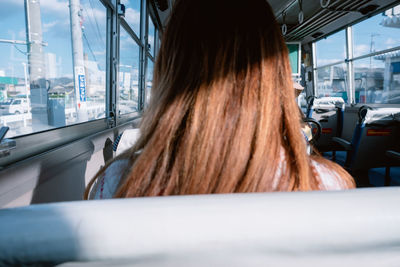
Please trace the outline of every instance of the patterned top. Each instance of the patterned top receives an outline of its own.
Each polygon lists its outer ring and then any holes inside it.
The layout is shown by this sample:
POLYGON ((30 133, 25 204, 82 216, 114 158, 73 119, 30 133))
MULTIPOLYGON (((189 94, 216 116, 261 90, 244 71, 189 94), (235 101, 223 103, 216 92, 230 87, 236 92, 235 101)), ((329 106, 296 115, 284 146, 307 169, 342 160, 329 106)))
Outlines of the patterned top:
POLYGON ((121 181, 120 181, 123 174, 124 169, 128 166, 129 161, 127 158, 123 160, 118 160, 113 162, 105 171, 102 176, 98 178, 92 187, 89 195, 89 199, 108 199, 113 197, 116 192, 121 181))
MULTIPOLYGON (((101 177, 99 177, 93 186, 91 191, 89 195, 89 199, 109 199, 113 197, 119 187, 124 169, 128 167, 129 160, 118 160, 113 162, 105 171, 101 177)), ((347 188, 346 185, 342 180, 340 176, 336 172, 325 166, 314 161, 311 162, 315 172, 321 177, 322 182, 320 185, 320 190, 342 190, 347 188)), ((285 168, 280 163, 277 173, 276 178, 273 182, 275 187, 277 186, 280 174, 285 168)))

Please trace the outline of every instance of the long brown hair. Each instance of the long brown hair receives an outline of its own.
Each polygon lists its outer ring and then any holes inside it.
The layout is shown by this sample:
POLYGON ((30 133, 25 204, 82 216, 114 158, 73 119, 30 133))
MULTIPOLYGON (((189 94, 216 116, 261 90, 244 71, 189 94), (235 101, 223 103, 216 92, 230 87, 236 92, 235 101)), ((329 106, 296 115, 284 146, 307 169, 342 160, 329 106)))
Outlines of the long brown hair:
MULTIPOLYGON (((271 9, 266 0, 233 1, 229 0, 177 0, 162 39, 159 54, 156 62, 150 103, 143 117, 140 129, 141 135, 135 146, 121 157, 130 159, 129 168, 125 170, 125 177, 114 197, 126 197, 191 194, 309 190, 319 189, 321 178, 313 171, 311 159, 307 154, 305 141, 300 129, 300 112, 295 102, 287 49, 271 9)), ((340 176, 345 187, 353 187, 354 183, 351 177, 337 165, 321 158, 313 158, 318 162, 332 169, 340 176)))

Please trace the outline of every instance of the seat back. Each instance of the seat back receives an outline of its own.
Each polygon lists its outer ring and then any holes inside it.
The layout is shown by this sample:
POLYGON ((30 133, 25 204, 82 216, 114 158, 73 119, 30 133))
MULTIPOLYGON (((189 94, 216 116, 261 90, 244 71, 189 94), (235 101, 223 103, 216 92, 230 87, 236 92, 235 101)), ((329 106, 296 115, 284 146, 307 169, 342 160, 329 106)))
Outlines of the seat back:
POLYGON ((340 137, 343 129, 343 123, 345 107, 344 103, 337 102, 334 106, 329 108, 323 109, 316 109, 313 113, 313 118, 318 121, 321 125, 321 135, 317 143, 316 141, 316 146, 319 151, 330 151, 335 150, 335 146, 332 140, 333 137, 340 137))
POLYGON ((386 150, 395 149, 400 141, 400 108, 380 108, 378 109, 373 109, 365 110, 365 113, 356 127, 352 140, 353 150, 352 150, 348 164, 351 170, 364 170, 379 167, 385 167, 387 164, 386 150))
POLYGON ((346 266, 397 266, 400 261, 398 250, 400 246, 400 188, 356 190, 332 192, 306 192, 185 196, 85 201, 35 205, 19 208, 0 210, 0 266, 48 265, 80 261, 92 266, 94 261, 101 266, 114 266, 119 263, 127 266, 317 266, 346 266))
POLYGON ((343 121, 343 125, 340 137, 346 140, 347 141, 351 142, 352 138, 353 138, 354 130, 356 126, 359 119, 358 114, 359 107, 346 106, 346 108, 344 112, 343 121))

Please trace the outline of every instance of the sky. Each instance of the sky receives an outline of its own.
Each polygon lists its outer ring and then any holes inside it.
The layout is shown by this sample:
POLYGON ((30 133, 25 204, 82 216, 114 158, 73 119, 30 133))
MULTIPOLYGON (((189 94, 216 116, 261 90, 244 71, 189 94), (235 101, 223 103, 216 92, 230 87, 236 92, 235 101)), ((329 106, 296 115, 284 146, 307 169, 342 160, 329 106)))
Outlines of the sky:
MULTIPOLYGON (((354 56, 355 57, 367 54, 374 51, 378 51, 400 46, 400 28, 391 28, 380 25, 385 16, 380 13, 353 26, 354 56), (372 39, 372 45, 370 44, 372 39)), ((345 31, 343 30, 322 40, 317 43, 317 61, 319 66, 336 62, 345 59, 346 53, 345 46, 346 42, 345 35, 345 31)), ((364 62, 359 61, 361 67, 365 67, 369 66, 369 59, 367 66, 364 62)))
MULTIPOLYGON (((40 0, 41 10, 41 22, 43 34, 43 41, 48 44, 44 49, 44 53, 52 53, 56 55, 57 72, 59 77, 72 77, 72 56, 69 5, 69 0, 40 0)), ((82 11, 84 36, 83 37, 84 52, 88 55, 89 60, 98 62, 99 71, 104 71, 106 63, 106 9, 99 0, 80 0, 82 11)), ((0 39, 15 40, 26 41, 26 34, 24 0, 0 0, 0 39)), ((0 76, 9 76, 23 78, 24 74, 23 62, 27 62, 27 58, 26 53, 27 49, 26 45, 16 45, 0 43, 0 76)), ((126 0, 120 1, 126 5, 126 19, 134 30, 139 30, 140 21, 139 4, 139 0, 126 0)))
MULTIPOLYGON (((41 22, 43 34, 43 41, 48 44, 44 49, 44 53, 52 53, 56 55, 57 74, 61 77, 72 77, 72 57, 70 33, 69 0, 40 0, 41 6, 41 22)), ((84 51, 88 56, 89 60, 97 62, 100 71, 105 71, 106 41, 106 9, 99 0, 80 0, 82 9, 83 27, 86 38, 83 38, 84 51)), ((384 17, 381 13, 358 24, 353 27, 354 45, 354 57, 371 52, 371 38, 373 38, 372 50, 377 51, 400 45, 400 28, 391 28, 380 25, 384 17)), ((26 41, 24 0, 0 0, 0 39, 26 41)), ((26 45, 17 45, 0 43, 0 75, 23 78, 24 74, 23 62, 27 62, 26 45)), ((345 31, 341 31, 327 38, 317 42, 317 54, 318 66, 344 60, 346 54, 345 49, 345 31)), ((138 56, 138 52, 133 41, 126 32, 121 31, 121 65, 134 65, 138 56)), ((120 0, 126 7, 125 19, 139 36, 140 20, 140 0, 120 0)), ((154 36, 149 36, 150 41, 154 40, 154 36)))

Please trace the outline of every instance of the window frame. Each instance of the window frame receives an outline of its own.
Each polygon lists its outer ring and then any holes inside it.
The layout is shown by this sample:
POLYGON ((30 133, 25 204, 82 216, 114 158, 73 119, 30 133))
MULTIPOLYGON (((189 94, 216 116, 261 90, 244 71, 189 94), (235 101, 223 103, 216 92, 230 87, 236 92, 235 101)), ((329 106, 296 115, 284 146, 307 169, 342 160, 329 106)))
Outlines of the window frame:
MULTIPOLYGON (((384 7, 375 12, 356 21, 325 36, 315 40, 311 43, 312 47, 312 55, 313 83, 313 90, 314 96, 318 95, 318 87, 317 89, 318 80, 317 73, 318 69, 324 68, 344 63, 347 64, 348 86, 347 95, 348 93, 348 104, 355 105, 356 103, 354 61, 358 60, 388 53, 396 51, 400 51, 400 45, 395 47, 378 51, 368 53, 360 56, 354 57, 354 51, 353 49, 354 45, 353 26, 366 20, 370 19, 370 18, 398 5, 398 3, 394 3, 394 4, 384 7), (316 43, 321 40, 329 37, 342 30, 345 30, 346 54, 346 58, 340 61, 318 66, 316 52, 317 52, 316 43)), ((368 103, 371 104, 376 104, 374 103, 368 103)))
MULTIPOLYGON (((147 30, 147 19, 150 13, 154 15, 153 5, 147 0, 141 0, 140 37, 136 34, 123 17, 118 14, 118 6, 121 0, 96 0, 103 4, 106 11, 106 63, 105 118, 65 126, 13 137, 9 139, 16 141, 16 146, 9 155, 0 157, 0 168, 5 168, 20 161, 28 159, 38 154, 45 153, 50 150, 78 140, 103 131, 110 128, 113 128, 134 120, 140 117, 144 107, 146 67, 147 50, 145 52, 148 35, 147 30), (139 87, 138 112, 126 114, 118 115, 118 97, 119 49, 119 29, 120 25, 125 29, 133 40, 138 44, 140 50, 139 61, 139 87)), ((157 39, 160 25, 158 20, 153 20, 156 34, 155 39, 157 39)), ((154 64, 155 57, 150 57, 154 64)))

